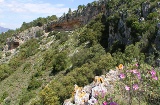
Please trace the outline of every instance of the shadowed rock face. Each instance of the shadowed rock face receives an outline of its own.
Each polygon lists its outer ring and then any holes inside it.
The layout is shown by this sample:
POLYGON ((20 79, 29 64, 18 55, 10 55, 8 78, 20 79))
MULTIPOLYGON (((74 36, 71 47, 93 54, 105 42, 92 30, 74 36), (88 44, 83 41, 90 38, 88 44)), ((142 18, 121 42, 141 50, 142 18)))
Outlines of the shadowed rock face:
POLYGON ((8 43, 9 47, 8 50, 11 50, 17 48, 19 46, 19 42, 12 42, 14 41, 8 43))
POLYGON ((148 16, 150 7, 150 3, 149 2, 145 2, 143 3, 142 4, 142 14, 145 19, 147 16, 148 16))
POLYGON ((76 20, 69 21, 65 21, 61 23, 62 22, 55 23, 52 25, 51 26, 51 30, 60 30, 58 31, 65 30, 72 30, 80 26, 81 26, 81 20, 80 22, 77 18, 76 20))
MULTIPOLYGON (((107 15, 106 10, 107 12, 106 6, 107 0, 103 0, 102 2, 98 2, 97 5, 95 5, 91 4, 86 7, 82 8, 83 9, 78 9, 78 10, 70 14, 65 15, 65 16, 60 17, 58 21, 52 22, 49 24, 48 23, 48 27, 52 28, 50 30, 50 31, 55 30, 72 30, 86 24, 92 19, 96 17, 99 13, 104 13, 102 14, 107 15)), ((48 31, 46 28, 46 32, 48 31)))

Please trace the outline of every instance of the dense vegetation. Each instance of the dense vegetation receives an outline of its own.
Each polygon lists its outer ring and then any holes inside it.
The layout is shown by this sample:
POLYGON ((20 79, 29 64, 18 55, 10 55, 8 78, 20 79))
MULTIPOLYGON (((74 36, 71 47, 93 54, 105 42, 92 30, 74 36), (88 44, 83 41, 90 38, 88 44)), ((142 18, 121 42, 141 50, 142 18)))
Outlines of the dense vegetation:
MULTIPOLYGON (((156 18, 160 18, 158 12, 154 12, 151 11, 145 19, 145 21, 140 22, 139 17, 136 13, 138 7, 141 7, 141 4, 146 0, 111 0, 108 4, 107 9, 113 12, 108 16, 104 16, 106 15, 100 13, 96 18, 92 20, 86 25, 71 32, 65 31, 60 32, 56 31, 49 32, 48 36, 43 36, 43 32, 37 32, 37 39, 31 39, 23 44, 17 49, 19 52, 11 58, 9 62, 4 63, 0 64, 0 103, 9 105, 16 104, 22 105, 26 104, 35 105, 58 105, 63 103, 65 99, 72 97, 73 87, 75 83, 79 86, 84 86, 92 82, 95 76, 104 74, 111 69, 113 69, 120 64, 126 65, 126 69, 129 70, 136 68, 141 74, 147 74, 148 71, 151 70, 151 66, 156 68, 157 76, 159 76, 159 71, 157 70, 157 66, 156 61, 159 57, 160 52, 156 50, 154 41, 156 37, 158 29, 156 24, 160 21, 156 18), (118 40, 113 43, 112 46, 108 46, 109 41, 108 40, 110 32, 109 33, 110 24, 114 29, 114 33, 118 32, 124 37, 126 37, 122 35, 122 29, 118 29, 118 24, 121 18, 122 18, 120 12, 124 11, 128 11, 128 15, 125 19, 125 23, 127 27, 131 28, 132 43, 125 45, 118 40), (138 67, 132 66, 135 62, 139 65, 138 67), (118 7, 118 10, 115 8, 118 7)), ((143 75, 143 84, 147 82, 151 84, 151 88, 147 88, 147 93, 140 91, 136 94, 130 93, 134 98, 140 97, 144 103, 147 103, 147 105, 157 105, 160 103, 159 96, 159 89, 160 83, 156 81, 152 81, 152 77, 147 77, 147 78, 143 75), (153 87, 154 91, 151 91, 153 87)), ((45 18, 39 18, 29 23, 23 23, 20 29, 18 29, 15 31, 11 31, 11 30, 0 36, 1 50, 6 40, 9 36, 10 37, 17 32, 21 32, 31 27, 36 26, 40 26, 40 27, 48 22, 56 19, 56 16, 53 16, 45 18)), ((150 0, 152 9, 157 6, 156 4, 159 0, 150 0)), ((131 85, 129 79, 125 78, 122 83, 126 84, 129 86, 131 85)), ((119 94, 117 95, 123 94, 122 88, 118 88, 119 94)), ((129 74, 134 81, 135 75, 129 74)), ((123 75, 128 75, 124 68, 123 75)), ((116 102, 122 103, 125 98, 116 102)), ((126 104, 135 104, 130 101, 126 104)), ((92 3, 96 6, 96 1, 92 3)), ((82 6, 77 7, 82 9, 82 6)), ((118 85, 121 86, 120 82, 118 85)), ((156 10, 159 11, 159 8, 156 10)))

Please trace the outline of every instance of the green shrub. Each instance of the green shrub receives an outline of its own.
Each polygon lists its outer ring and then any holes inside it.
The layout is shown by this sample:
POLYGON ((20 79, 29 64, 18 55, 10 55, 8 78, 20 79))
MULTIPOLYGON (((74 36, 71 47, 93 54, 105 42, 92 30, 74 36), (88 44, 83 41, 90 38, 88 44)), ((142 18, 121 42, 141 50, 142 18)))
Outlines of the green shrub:
POLYGON ((65 70, 65 69, 67 66, 67 57, 66 53, 62 52, 63 53, 60 53, 56 56, 55 57, 53 63, 53 67, 52 74, 53 74, 60 71, 65 70))
POLYGON ((23 105, 27 102, 32 98, 34 97, 34 93, 30 92, 25 92, 21 98, 20 99, 19 105, 23 105))
POLYGON ((66 32, 62 31, 56 34, 55 35, 55 39, 60 41, 60 45, 61 44, 67 41, 68 40, 68 36, 69 32, 66 32))
POLYGON ((36 36, 34 37, 39 37, 43 35, 44 34, 42 30, 36 32, 36 36))
POLYGON ((21 56, 16 56, 14 57, 10 60, 8 65, 14 70, 15 70, 19 67, 20 67, 21 64, 22 66, 22 61, 19 57, 21 56))
POLYGON ((27 90, 31 91, 29 90, 34 90, 38 88, 42 85, 42 81, 37 79, 38 78, 35 78, 33 77, 30 82, 27 89, 27 90))
POLYGON ((47 86, 41 91, 40 96, 42 105, 60 105, 58 96, 57 95, 54 91, 55 90, 53 90, 49 87, 47 86))
POLYGON ((6 52, 5 54, 7 57, 11 55, 11 52, 6 52))
POLYGON ((84 30, 80 36, 80 44, 85 42, 89 41, 91 45, 96 44, 96 43, 101 41, 102 35, 104 33, 102 33, 105 29, 105 25, 103 24, 102 19, 103 15, 101 14, 99 14, 96 18, 95 20, 90 21, 90 22, 87 26, 85 30, 84 30))
POLYGON ((10 75, 13 71, 9 66, 8 64, 1 64, 0 67, 0 81, 1 81, 10 76, 10 75))
POLYGON ((28 57, 33 55, 37 53, 38 51, 39 46, 38 41, 37 39, 32 39, 28 41, 22 45, 21 44, 20 51, 20 55, 18 55, 22 58, 20 59, 24 59, 28 58, 28 57))
POLYGON ((8 95, 8 92, 5 91, 2 95, 0 99, 0 102, 4 102, 3 101, 7 96, 8 98, 9 93, 8 95))
POLYGON ((42 70, 48 70, 52 69, 53 65, 53 62, 55 58, 56 53, 58 53, 58 51, 49 50, 47 51, 43 54, 42 70))

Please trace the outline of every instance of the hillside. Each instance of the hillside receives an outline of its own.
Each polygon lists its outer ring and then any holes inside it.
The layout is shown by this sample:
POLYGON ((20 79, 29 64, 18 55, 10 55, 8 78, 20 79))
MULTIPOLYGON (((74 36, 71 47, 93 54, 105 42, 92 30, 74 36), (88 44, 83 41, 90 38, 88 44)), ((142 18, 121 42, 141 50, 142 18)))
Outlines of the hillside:
POLYGON ((95 1, 85 6, 79 5, 77 10, 73 11, 69 10, 69 12, 58 18, 55 15, 44 18, 38 18, 29 23, 24 22, 20 28, 15 30, 10 30, 7 32, 0 35, 0 96, 0 103, 3 105, 71 105, 117 105, 160 105, 160 86, 159 79, 160 73, 159 69, 160 63, 160 2, 157 0, 147 0, 149 1, 141 0, 98 0, 100 1, 95 1))

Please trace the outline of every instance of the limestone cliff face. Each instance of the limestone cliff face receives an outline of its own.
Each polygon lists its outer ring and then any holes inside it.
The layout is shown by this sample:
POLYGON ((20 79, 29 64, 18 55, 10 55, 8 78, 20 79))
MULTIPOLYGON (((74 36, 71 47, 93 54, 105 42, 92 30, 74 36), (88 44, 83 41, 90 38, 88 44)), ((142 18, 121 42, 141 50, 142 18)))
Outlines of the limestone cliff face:
MULTIPOLYGON (((99 13, 103 13, 103 15, 107 18, 113 14, 118 13, 120 18, 116 24, 113 22, 109 22, 109 27, 108 34, 108 47, 110 47, 115 43, 117 43, 123 45, 128 45, 133 43, 134 41, 134 39, 131 35, 131 27, 127 27, 126 23, 126 19, 130 16, 128 12, 130 11, 126 10, 123 10, 123 8, 120 12, 120 5, 125 4, 122 2, 120 3, 111 9, 109 6, 109 5, 111 1, 109 0, 103 0, 91 3, 90 3, 85 7, 78 8, 78 10, 74 11, 71 13, 69 13, 60 17, 58 21, 54 22, 52 22, 46 26, 51 28, 49 29, 52 30, 72 30, 83 25, 87 24, 90 20, 95 18, 99 13), (118 27, 115 27, 116 26, 118 27)), ((158 2, 157 1, 157 6, 153 8, 150 3, 150 2, 146 1, 148 2, 144 2, 140 5, 138 6, 140 7, 135 9, 136 13, 135 13, 138 18, 139 22, 145 22, 145 19, 146 21, 148 15, 153 12, 157 12, 157 8, 159 8, 160 7, 160 3, 158 2)), ((47 28, 46 31, 48 31, 47 28)))
POLYGON ((87 24, 90 20, 95 18, 99 13, 104 13, 102 14, 107 15, 107 12, 106 5, 108 1, 109 0, 104 0, 100 2, 96 2, 96 4, 93 3, 89 4, 85 7, 79 8, 78 10, 74 11, 71 13, 69 13, 60 17, 58 21, 52 22, 46 26, 51 27, 51 30, 72 30, 83 25, 87 24))
POLYGON ((115 29, 113 25, 111 24, 110 23, 109 30, 109 34, 108 43, 108 47, 111 47, 115 42, 119 42, 119 44, 128 45, 132 43, 133 43, 132 40, 132 38, 130 34, 131 32, 131 28, 127 27, 126 22, 125 24, 125 20, 123 17, 121 18, 120 19, 117 25, 118 25, 118 29, 115 29), (115 31, 116 30, 118 31, 115 31))
POLYGON ((36 32, 41 31, 39 30, 43 31, 43 27, 40 27, 36 26, 38 27, 33 27, 26 30, 20 33, 18 33, 7 39, 6 44, 3 49, 5 51, 11 50, 17 48, 18 46, 32 38, 36 38, 36 32))

